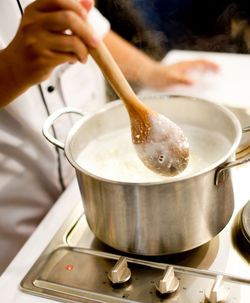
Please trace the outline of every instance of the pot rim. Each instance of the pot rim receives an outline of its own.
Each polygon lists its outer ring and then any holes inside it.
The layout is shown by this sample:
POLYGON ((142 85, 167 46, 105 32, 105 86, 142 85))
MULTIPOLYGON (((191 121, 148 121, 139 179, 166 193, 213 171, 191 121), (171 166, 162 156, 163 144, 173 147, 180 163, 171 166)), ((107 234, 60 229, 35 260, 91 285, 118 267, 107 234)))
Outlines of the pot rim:
POLYGON ((139 99, 148 99, 157 98, 161 99, 176 98, 186 98, 192 100, 198 100, 212 105, 216 107, 229 117, 233 123, 237 132, 236 137, 233 143, 228 151, 225 155, 215 162, 203 169, 193 174, 189 175, 185 175, 182 177, 177 176, 167 180, 150 182, 138 182, 118 181, 102 177, 88 171, 81 167, 77 162, 72 156, 70 152, 70 143, 75 134, 82 124, 86 121, 92 119, 97 113, 101 113, 106 111, 113 107, 119 106, 124 103, 119 99, 106 104, 100 109, 93 113, 87 114, 77 121, 74 125, 70 130, 66 138, 65 143, 64 151, 67 158, 70 163, 74 168, 87 175, 93 178, 106 183, 136 186, 143 186, 162 185, 174 183, 181 181, 185 181, 199 176, 203 174, 207 173, 217 168, 224 163, 233 155, 237 148, 240 142, 242 133, 241 130, 241 125, 238 119, 235 114, 223 105, 204 99, 196 97, 183 95, 180 94, 176 95, 160 93, 161 94, 154 94, 143 96, 138 95, 139 99))

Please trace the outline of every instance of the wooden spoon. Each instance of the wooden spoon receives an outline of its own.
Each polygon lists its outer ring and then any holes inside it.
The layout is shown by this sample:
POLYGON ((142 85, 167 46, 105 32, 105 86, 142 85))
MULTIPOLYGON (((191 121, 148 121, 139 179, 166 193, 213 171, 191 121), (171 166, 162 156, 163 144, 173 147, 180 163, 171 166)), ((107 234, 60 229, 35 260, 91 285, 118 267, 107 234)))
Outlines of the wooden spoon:
POLYGON ((124 103, 128 112, 130 119, 132 137, 132 141, 135 147, 138 156, 144 164, 146 166, 153 171, 160 174, 168 176, 173 176, 179 173, 185 169, 188 163, 189 155, 189 145, 187 139, 180 128, 170 120, 149 108, 138 99, 108 50, 103 42, 100 42, 96 48, 90 48, 89 51, 91 55, 100 68, 107 79, 118 95, 124 103))

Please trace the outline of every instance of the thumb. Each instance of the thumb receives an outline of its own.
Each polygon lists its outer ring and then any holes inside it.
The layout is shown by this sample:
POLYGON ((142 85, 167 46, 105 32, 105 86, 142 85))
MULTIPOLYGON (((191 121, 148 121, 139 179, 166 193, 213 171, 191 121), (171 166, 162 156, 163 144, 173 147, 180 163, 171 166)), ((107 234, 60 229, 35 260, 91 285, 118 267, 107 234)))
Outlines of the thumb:
POLYGON ((192 85, 194 84, 194 81, 187 77, 178 77, 174 80, 176 80, 176 84, 179 84, 192 85))

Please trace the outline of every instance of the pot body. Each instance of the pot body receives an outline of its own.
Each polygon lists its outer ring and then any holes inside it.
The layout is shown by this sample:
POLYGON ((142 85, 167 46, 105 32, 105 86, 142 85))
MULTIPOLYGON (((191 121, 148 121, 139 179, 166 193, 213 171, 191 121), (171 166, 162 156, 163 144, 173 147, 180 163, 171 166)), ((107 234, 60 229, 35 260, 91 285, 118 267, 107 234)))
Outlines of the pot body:
POLYGON ((236 117, 228 110, 222 107, 206 101, 191 97, 159 95, 143 100, 148 106, 165 115, 178 124, 189 124, 210 129, 210 130, 222 133, 230 143, 230 147, 214 162, 205 169, 193 175, 169 182, 149 183, 135 183, 117 182, 101 178, 81 169, 76 160, 80 152, 93 138, 129 124, 128 116, 120 100, 106 106, 99 112, 84 118, 73 127, 66 140, 65 147, 65 153, 71 164, 75 167, 86 216, 89 226, 98 239, 110 246, 124 252, 142 255, 156 255, 171 254, 186 251, 206 243, 219 233, 226 225, 230 219, 234 208, 234 197, 230 170, 225 170, 223 182, 219 185, 215 185, 215 179, 218 168, 234 158, 235 152, 241 138, 240 124, 236 117))
POLYGON ((210 240, 220 232, 228 222, 234 209, 234 198, 231 180, 231 176, 227 177, 222 186, 214 186, 214 170, 201 176, 170 184, 162 184, 145 186, 108 183, 89 176, 77 170, 77 175, 83 201, 86 217, 91 230, 102 241, 113 248, 130 253, 144 255, 155 255, 170 254, 185 251, 201 245, 210 240))

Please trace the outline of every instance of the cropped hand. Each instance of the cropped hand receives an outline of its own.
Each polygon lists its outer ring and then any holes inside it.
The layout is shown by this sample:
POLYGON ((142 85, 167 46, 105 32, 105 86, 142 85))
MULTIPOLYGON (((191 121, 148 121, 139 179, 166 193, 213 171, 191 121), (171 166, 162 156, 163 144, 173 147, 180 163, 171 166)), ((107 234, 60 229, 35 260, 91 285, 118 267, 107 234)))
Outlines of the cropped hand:
POLYGON ((60 64, 67 62, 73 63, 77 61, 85 62, 88 55, 87 46, 95 47, 98 43, 98 39, 93 31, 86 21, 87 15, 89 10, 93 5, 91 0, 82 0, 78 2, 71 0, 36 0, 26 8, 16 35, 10 45, 0 53, 2 61, 8 64, 8 69, 10 78, 17 85, 25 89, 48 78, 53 69, 60 64))
POLYGON ((154 63, 151 67, 151 71, 147 74, 149 75, 146 80, 147 84, 152 87, 158 89, 162 89, 168 86, 180 84, 191 85, 196 82, 188 76, 188 73, 192 71, 198 71, 202 74, 208 71, 216 71, 220 68, 218 65, 210 61, 203 59, 198 59, 200 60, 182 61, 168 66, 161 63, 154 63))

